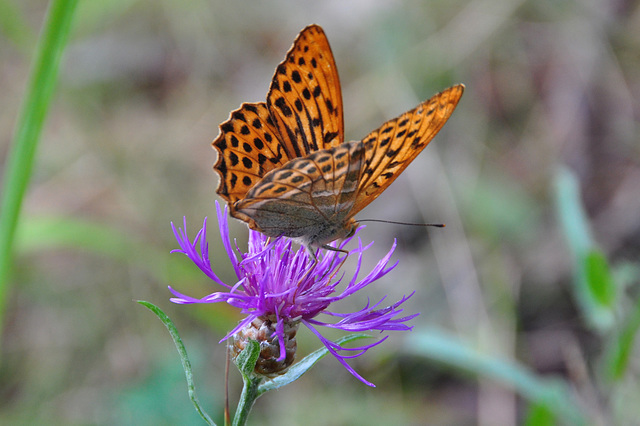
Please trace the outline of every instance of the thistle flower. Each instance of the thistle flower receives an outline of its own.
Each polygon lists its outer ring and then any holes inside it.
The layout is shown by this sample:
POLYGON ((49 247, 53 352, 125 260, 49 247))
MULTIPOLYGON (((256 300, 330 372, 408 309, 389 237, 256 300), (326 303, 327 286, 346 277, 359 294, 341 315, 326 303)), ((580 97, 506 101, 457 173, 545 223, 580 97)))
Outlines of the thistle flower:
MULTIPOLYGON (((185 218, 184 229, 172 227, 181 248, 172 251, 186 254, 206 275, 224 289, 199 299, 184 295, 169 287, 175 297, 170 301, 180 304, 225 302, 240 309, 246 317, 219 342, 234 337, 233 353, 239 353, 248 339, 258 340, 261 346, 261 353, 255 372, 268 376, 281 374, 293 363, 296 348, 295 335, 300 323, 310 329, 320 340, 334 357, 353 375, 368 386, 375 386, 357 373, 345 360, 357 357, 386 340, 387 336, 369 345, 351 348, 345 348, 323 337, 317 327, 333 328, 351 332, 402 330, 412 330, 406 323, 419 314, 397 317, 404 311, 400 307, 412 294, 387 307, 381 307, 386 296, 373 305, 368 302, 362 309, 351 313, 339 313, 328 310, 331 304, 348 297, 385 275, 398 264, 388 265, 396 244, 363 279, 358 280, 364 252, 372 245, 364 247, 358 237, 358 247, 349 253, 358 255, 355 273, 342 292, 337 289, 345 275, 336 276, 347 253, 339 251, 321 250, 316 251, 317 263, 311 259, 303 246, 294 252, 291 239, 279 238, 270 242, 263 234, 249 230, 248 253, 243 253, 237 246, 233 247, 228 233, 227 208, 223 212, 216 201, 217 214, 222 241, 238 279, 234 285, 225 284, 212 270, 208 250, 206 217, 201 229, 192 242, 187 235, 185 218), (326 322, 316 318, 322 313, 334 322, 326 322)), ((354 236, 341 243, 337 248, 342 249, 354 236)))

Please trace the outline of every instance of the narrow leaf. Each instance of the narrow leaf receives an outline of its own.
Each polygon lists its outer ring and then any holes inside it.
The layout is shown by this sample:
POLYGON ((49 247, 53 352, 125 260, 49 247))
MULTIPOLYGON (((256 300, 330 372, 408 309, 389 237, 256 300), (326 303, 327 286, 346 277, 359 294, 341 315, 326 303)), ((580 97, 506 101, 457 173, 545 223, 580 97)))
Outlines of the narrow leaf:
POLYGON ((609 380, 614 381, 622 379, 627 369, 633 351, 635 339, 638 333, 640 326, 640 299, 636 305, 635 310, 620 332, 613 338, 611 343, 607 347, 604 358, 605 362, 606 373, 609 380))
MULTIPOLYGON (((277 389, 290 383, 296 380, 300 377, 329 352, 325 346, 313 352, 290 367, 285 374, 276 377, 261 384, 259 388, 259 396, 270 390, 277 389)), ((372 336, 360 333, 353 333, 334 342, 339 345, 340 345, 365 338, 371 338, 372 336)))
POLYGON ((138 301, 136 302, 146 307, 154 313, 164 324, 168 330, 176 346, 182 363, 186 378, 189 396, 196 410, 209 425, 216 425, 207 413, 202 408, 197 397, 193 377, 192 367, 183 343, 173 322, 160 308, 149 302, 143 301, 138 301))
POLYGON ((421 332, 414 332, 408 337, 406 346, 409 352, 421 357, 446 364, 452 367, 495 380, 515 389, 519 394, 533 403, 541 405, 549 409, 556 417, 561 418, 572 424, 586 424, 582 413, 573 400, 567 385, 559 379, 538 377, 527 369, 513 361, 497 358, 481 353, 452 336, 437 330, 430 330, 421 332))
POLYGON ((0 216, 0 331, 2 326, 12 260, 15 232, 23 201, 31 175, 40 136, 47 114, 57 79, 60 61, 69 34, 77 0, 53 0, 48 9, 32 63, 28 83, 17 120, 12 142, 4 171, 0 216))
POLYGON ((577 178, 567 169, 563 168, 557 173, 555 181, 555 194, 557 214, 573 261, 573 268, 574 296, 588 325, 601 332, 609 331, 614 323, 614 313, 610 304, 615 291, 611 290, 613 286, 611 282, 604 283, 596 281, 604 274, 601 260, 596 259, 597 255, 590 255, 598 250, 592 238, 588 220, 580 199, 580 190, 577 178))

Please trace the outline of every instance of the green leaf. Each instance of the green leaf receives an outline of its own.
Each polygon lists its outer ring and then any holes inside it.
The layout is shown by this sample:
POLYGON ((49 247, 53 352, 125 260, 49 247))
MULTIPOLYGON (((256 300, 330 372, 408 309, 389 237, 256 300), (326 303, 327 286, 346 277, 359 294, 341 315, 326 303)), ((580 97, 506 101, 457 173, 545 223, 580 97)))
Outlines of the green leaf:
POLYGON ((443 363, 454 368, 495 380, 515 389, 519 394, 533 403, 545 407, 556 416, 572 424, 585 424, 585 420, 579 408, 575 403, 565 382, 559 379, 539 377, 523 366, 513 361, 497 358, 480 352, 461 342, 456 338, 438 329, 411 333, 406 342, 408 351, 413 354, 431 360, 443 363))
MULTIPOLYGON (((240 426, 245 425, 251 409, 256 400, 266 392, 270 390, 277 389, 294 381, 311 368, 319 360, 328 353, 328 349, 325 347, 320 348, 292 366, 286 373, 265 381, 263 377, 253 373, 260 351, 259 344, 255 341, 251 340, 247 346, 238 356, 235 361, 242 374, 244 384, 243 389, 233 421, 233 426, 240 426)), ((357 333, 346 336, 335 342, 340 345, 363 338, 372 337, 365 334, 361 334, 357 333)))
MULTIPOLYGON (((180 285, 197 285, 203 281, 203 275, 184 254, 172 253, 165 247, 160 249, 134 232, 127 232, 117 227, 93 221, 54 215, 37 217, 22 216, 16 232, 15 251, 21 256, 31 256, 36 251, 65 249, 78 250, 84 254, 101 256, 133 266, 145 271, 158 282, 180 283, 180 285)), ((193 308, 189 313, 216 330, 224 334, 236 324, 236 315, 228 309, 211 310, 204 306, 193 308)))
MULTIPOLYGON (((77 0, 53 0, 49 6, 31 66, 28 83, 18 117, 12 142, 4 171, 0 216, 0 331, 2 326, 12 260, 15 232, 23 200, 31 176, 40 135, 47 115, 57 79, 60 62, 69 34, 77 0)), ((5 5, 3 12, 7 10, 5 5)))
POLYGON ((603 256, 598 249, 592 238, 588 220, 581 203, 579 184, 576 177, 567 168, 561 168, 557 174, 555 180, 555 194, 557 214, 570 252, 573 260, 574 296, 583 315, 588 325, 601 332, 606 332, 612 328, 615 318, 612 304, 615 296, 615 289, 603 256))
MULTIPOLYGON (((290 367, 285 374, 276 377, 261 384, 258 391, 260 395, 270 390, 277 389, 290 383, 296 380, 300 377, 329 352, 327 348, 324 345, 323 347, 313 352, 290 367)), ((334 342, 339 345, 365 338, 369 338, 373 337, 362 333, 353 333, 334 342)))
POLYGON ((556 422, 553 413, 544 405, 535 403, 530 405, 524 424, 526 426, 555 426, 556 422))
POLYGON ((634 342, 640 326, 640 300, 639 300, 631 317, 623 327, 621 332, 616 335, 606 349, 604 359, 607 376, 609 380, 614 381, 622 379, 627 369, 634 346, 634 342))
POLYGON ((241 373, 243 380, 243 388, 234 417, 232 424, 234 426, 242 426, 246 424, 251 410, 255 402, 260 395, 258 388, 260 384, 264 379, 264 376, 259 375, 254 372, 256 364, 260 355, 260 344, 254 340, 249 340, 247 344, 234 361, 241 373))
POLYGON ((22 217, 20 225, 17 230, 15 244, 16 252, 23 254, 30 254, 37 250, 56 249, 64 248, 78 250, 84 253, 90 253, 129 263, 136 262, 141 268, 145 268, 156 280, 163 282, 170 281, 166 270, 176 268, 181 268, 176 276, 193 278, 201 276, 190 266, 180 267, 179 256, 170 254, 167 250, 161 251, 130 232, 126 233, 122 230, 112 226, 76 218, 71 218, 59 216, 31 217, 22 217))
POLYGON ((183 343, 173 322, 160 308, 149 302, 143 301, 136 301, 151 310, 164 324, 168 330, 176 346, 182 363, 186 378, 189 396, 196 410, 209 425, 216 425, 207 413, 202 408, 197 397, 193 377, 192 367, 183 343))
POLYGON ((254 373, 255 366, 260 355, 260 344, 254 340, 250 340, 245 347, 235 359, 235 363, 242 375, 245 380, 249 380, 254 373))
POLYGON ((593 297, 596 302, 603 307, 610 308, 614 308, 616 292, 616 287, 609 270, 609 266, 606 258, 602 252, 596 249, 592 249, 587 254, 585 259, 586 275, 588 286, 593 297))

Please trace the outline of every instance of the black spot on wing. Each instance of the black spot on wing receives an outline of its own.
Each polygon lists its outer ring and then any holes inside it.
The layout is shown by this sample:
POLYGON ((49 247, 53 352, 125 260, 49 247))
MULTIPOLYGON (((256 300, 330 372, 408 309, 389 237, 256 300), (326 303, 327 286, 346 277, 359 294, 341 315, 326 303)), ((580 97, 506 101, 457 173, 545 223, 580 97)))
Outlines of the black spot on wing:
POLYGON ((325 143, 328 143, 336 137, 338 136, 338 132, 328 132, 324 135, 323 139, 325 143))
POLYGON ((238 157, 234 152, 230 152, 229 156, 229 160, 230 160, 232 166, 236 166, 239 162, 239 158, 238 157))
POLYGON ((291 117, 293 114, 291 110, 283 97, 279 97, 275 102, 276 107, 280 110, 285 117, 291 117))

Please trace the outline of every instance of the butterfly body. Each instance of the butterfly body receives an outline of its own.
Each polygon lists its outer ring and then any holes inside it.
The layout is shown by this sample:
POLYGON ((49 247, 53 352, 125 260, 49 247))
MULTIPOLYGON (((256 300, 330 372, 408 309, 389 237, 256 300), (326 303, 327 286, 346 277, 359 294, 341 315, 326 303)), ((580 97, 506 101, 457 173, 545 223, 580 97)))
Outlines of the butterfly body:
POLYGON ((345 142, 340 85, 334 59, 325 35, 320 26, 312 25, 301 31, 283 62, 276 68, 266 102, 243 105, 231 114, 229 119, 220 125, 220 134, 212 144, 219 154, 214 168, 221 177, 217 192, 229 203, 231 215, 246 222, 251 228, 272 237, 285 236, 297 239, 307 247, 325 246, 328 242, 351 235, 357 226, 354 216, 384 191, 433 138, 450 116, 463 93, 464 85, 457 85, 449 88, 394 119, 387 122, 360 141, 345 142))
POLYGON ((351 211, 355 205, 358 186, 363 169, 362 165, 365 149, 362 141, 344 143, 329 149, 319 150, 307 156, 291 160, 283 166, 268 173, 250 189, 244 198, 235 203, 234 210, 237 215, 246 216, 251 228, 272 237, 285 236, 298 239, 303 245, 315 247, 321 246, 335 239, 345 237, 353 232, 357 226, 351 211))

